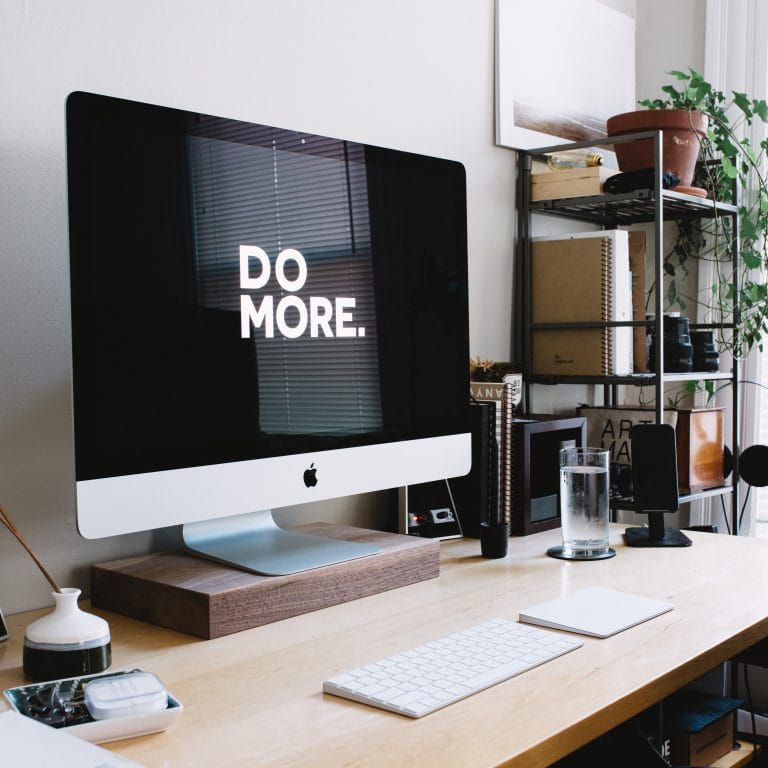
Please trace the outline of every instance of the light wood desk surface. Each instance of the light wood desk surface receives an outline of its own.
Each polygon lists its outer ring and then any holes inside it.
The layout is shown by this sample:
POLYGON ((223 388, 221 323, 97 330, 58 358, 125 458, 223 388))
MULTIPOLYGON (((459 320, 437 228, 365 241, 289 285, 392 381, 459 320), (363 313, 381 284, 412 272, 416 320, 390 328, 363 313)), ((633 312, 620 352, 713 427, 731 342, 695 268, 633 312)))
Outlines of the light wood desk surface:
MULTIPOLYGON (((502 560, 482 560, 476 539, 443 542, 440 578, 207 642, 106 612, 113 638, 113 669, 136 666, 155 672, 186 709, 167 732, 118 742, 106 746, 150 768, 190 768, 194 766, 458 766, 546 766, 768 635, 768 541, 709 534, 691 534, 694 546, 683 549, 630 550, 622 545, 621 526, 613 526, 610 538, 618 556, 606 561, 566 562, 546 557, 546 547, 559 542, 559 530, 511 540, 509 556, 502 560), (324 678, 496 616, 515 618, 521 608, 595 584, 673 602, 674 610, 606 640, 586 637, 583 648, 416 721, 321 693, 324 678)), ((21 651, 24 627, 42 611, 8 617, 12 639, 0 645, 0 689, 22 684, 21 651)))

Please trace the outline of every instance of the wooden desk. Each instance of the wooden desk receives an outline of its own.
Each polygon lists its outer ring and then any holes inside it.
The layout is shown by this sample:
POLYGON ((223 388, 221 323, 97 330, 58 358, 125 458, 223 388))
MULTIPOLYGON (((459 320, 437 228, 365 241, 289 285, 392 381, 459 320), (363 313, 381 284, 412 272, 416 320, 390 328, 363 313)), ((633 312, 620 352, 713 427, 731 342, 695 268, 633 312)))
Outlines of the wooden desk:
MULTIPOLYGON (((165 733, 112 743, 108 747, 151 768, 189 768, 195 766, 457 766, 546 766, 721 663, 768 634, 768 542, 711 534, 691 534, 695 546, 683 549, 629 550, 621 544, 621 526, 614 527, 610 538, 618 556, 602 562, 566 562, 546 557, 547 547, 558 542, 559 530, 513 540, 506 560, 481 560, 477 540, 443 542, 440 578, 214 640, 203 641, 113 614, 104 614, 111 624, 115 668, 135 665, 155 672, 186 709, 178 721, 165 733), (583 648, 416 721, 321 693, 323 678, 495 616, 514 617, 523 607, 595 584, 671 601, 675 610, 606 640, 586 638, 583 648)), ((12 639, 0 645, 0 688, 22 684, 21 655, 23 628, 41 611, 9 617, 12 639)))

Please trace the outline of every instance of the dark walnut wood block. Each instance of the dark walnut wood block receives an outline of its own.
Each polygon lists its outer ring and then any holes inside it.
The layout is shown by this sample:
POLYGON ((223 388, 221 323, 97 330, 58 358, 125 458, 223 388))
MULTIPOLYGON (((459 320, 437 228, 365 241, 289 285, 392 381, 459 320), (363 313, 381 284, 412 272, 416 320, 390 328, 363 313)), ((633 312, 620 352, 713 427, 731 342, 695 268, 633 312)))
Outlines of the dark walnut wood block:
POLYGON ((439 541, 408 536, 321 523, 296 527, 303 532, 334 538, 373 543, 382 548, 379 554, 287 576, 263 576, 243 571, 180 552, 150 554, 92 565, 92 605, 205 639, 211 639, 439 576, 439 541))

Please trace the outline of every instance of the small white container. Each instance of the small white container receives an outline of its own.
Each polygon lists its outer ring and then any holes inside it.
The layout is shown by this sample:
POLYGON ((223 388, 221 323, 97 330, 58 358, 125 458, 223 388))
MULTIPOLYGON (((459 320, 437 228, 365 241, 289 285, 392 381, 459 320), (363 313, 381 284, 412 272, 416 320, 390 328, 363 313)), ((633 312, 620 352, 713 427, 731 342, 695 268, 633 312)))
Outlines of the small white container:
POLYGON ((168 705, 168 694, 157 676, 149 672, 137 671, 126 675, 107 676, 88 682, 84 688, 85 705, 93 718, 99 720, 136 716, 164 710, 168 705))
POLYGON ((23 668, 26 676, 33 680, 48 680, 102 672, 110 667, 111 661, 111 640, 109 626, 104 619, 81 610, 77 602, 81 590, 73 588, 63 588, 61 592, 53 592, 54 610, 28 626, 25 631, 23 655, 23 668))

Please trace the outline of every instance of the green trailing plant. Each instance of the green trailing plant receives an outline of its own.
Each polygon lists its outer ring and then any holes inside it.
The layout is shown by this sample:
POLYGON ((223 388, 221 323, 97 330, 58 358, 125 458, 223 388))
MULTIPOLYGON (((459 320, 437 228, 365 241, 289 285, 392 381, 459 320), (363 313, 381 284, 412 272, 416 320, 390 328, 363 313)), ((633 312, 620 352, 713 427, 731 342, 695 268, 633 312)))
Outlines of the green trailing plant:
POLYGON ((688 301, 703 304, 715 323, 738 323, 738 334, 719 340, 722 348, 728 348, 735 357, 742 358, 756 345, 762 351, 764 338, 768 332, 768 287, 765 276, 768 262, 768 183, 766 179, 765 162, 768 139, 762 138, 755 147, 744 131, 755 122, 768 123, 768 103, 763 99, 756 99, 735 91, 728 98, 690 67, 687 72, 679 71, 668 72, 675 82, 662 87, 665 98, 640 101, 641 106, 651 109, 682 109, 704 113, 709 121, 706 136, 702 139, 695 185, 706 188, 709 199, 731 203, 737 190, 740 215, 739 232, 733 232, 733 218, 716 212, 714 218, 680 222, 678 235, 665 258, 664 266, 667 282, 665 300, 670 309, 686 310, 688 301), (686 295, 684 286, 689 273, 690 259, 712 261, 715 267, 715 278, 707 294, 686 295), (732 265, 733 244, 738 239, 742 268, 739 274, 733 276, 732 265), (740 317, 734 318, 734 282, 740 290, 740 317))

